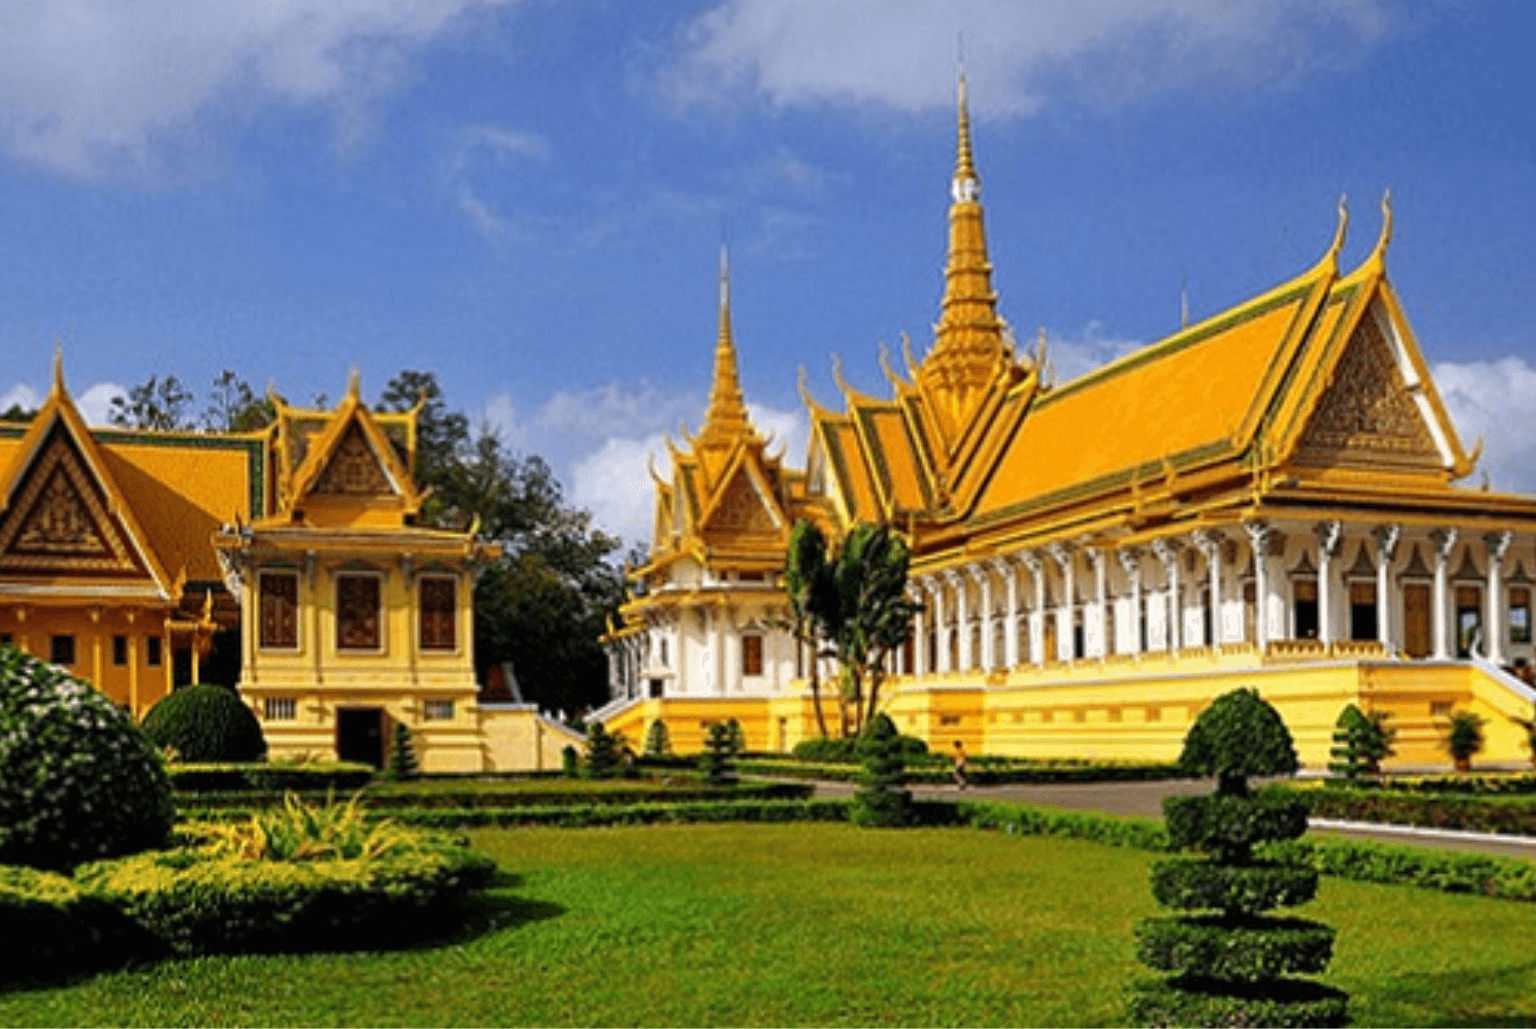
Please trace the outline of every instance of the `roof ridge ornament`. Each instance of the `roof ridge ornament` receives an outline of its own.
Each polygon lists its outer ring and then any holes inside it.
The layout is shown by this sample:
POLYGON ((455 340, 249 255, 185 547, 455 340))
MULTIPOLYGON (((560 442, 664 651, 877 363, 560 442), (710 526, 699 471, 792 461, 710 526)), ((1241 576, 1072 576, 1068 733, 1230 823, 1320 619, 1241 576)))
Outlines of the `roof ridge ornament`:
POLYGON ((1389 187, 1384 191, 1380 204, 1382 215, 1382 225, 1380 235, 1369 259, 1368 263, 1379 266, 1384 264, 1386 252, 1392 238, 1394 226, 1394 218, 1391 188, 1389 187))
POLYGON ((64 359, 62 334, 56 336, 53 364, 53 375, 50 394, 61 396, 65 394, 64 359))
POLYGON ((979 198, 981 187, 974 163, 968 108, 968 88, 963 65, 959 73, 958 98, 957 156, 956 167, 951 187, 951 196, 956 203, 973 202, 979 198))
POLYGON ((1341 193, 1337 207, 1337 224, 1334 238, 1324 256, 1322 263, 1332 263, 1336 265, 1346 239, 1349 221, 1348 201, 1347 193, 1341 193))

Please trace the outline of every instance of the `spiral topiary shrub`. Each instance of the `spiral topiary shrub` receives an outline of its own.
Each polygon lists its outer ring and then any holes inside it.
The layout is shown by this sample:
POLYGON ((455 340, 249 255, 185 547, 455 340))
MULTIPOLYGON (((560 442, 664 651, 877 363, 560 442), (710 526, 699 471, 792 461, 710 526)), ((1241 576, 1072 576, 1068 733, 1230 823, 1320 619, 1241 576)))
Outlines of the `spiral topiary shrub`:
POLYGON ((1169 978, 1135 984, 1128 995, 1131 1019, 1145 1025, 1338 1026, 1347 1021, 1347 994, 1321 984, 1291 977, 1323 973, 1332 955, 1334 929, 1306 919, 1265 915, 1271 909, 1304 904, 1315 896, 1319 878, 1316 869, 1255 860, 1254 848, 1260 844, 1299 838, 1307 829, 1306 800, 1283 790, 1249 791, 1248 776, 1292 774, 1299 767, 1292 739, 1277 711, 1250 689, 1226 693, 1202 713, 1187 737, 1179 763, 1185 774, 1217 777, 1217 791, 1210 795, 1168 798, 1164 803, 1166 828, 1175 849, 1196 851, 1204 856, 1158 861, 1151 869, 1152 894, 1160 905, 1189 913, 1182 916, 1142 919, 1135 928, 1138 958, 1149 967, 1172 974, 1169 978))
POLYGON ((8 646, 0 646, 0 864, 26 865, 43 869, 66 869, 84 861, 127 854, 164 845, 174 818, 170 784, 155 751, 129 717, 88 684, 72 678, 62 670, 8 646))
POLYGON ((879 713, 869 724, 860 738, 859 750, 863 760, 863 770, 850 812, 850 820, 855 824, 867 827, 900 827, 912 824, 914 814, 911 792, 904 788, 905 759, 898 730, 887 714, 879 713))
POLYGON ((267 747, 260 725, 254 714, 230 688, 204 683, 175 690, 155 704, 143 719, 142 730, 156 747, 173 748, 178 760, 189 762, 252 762, 265 757, 267 747))

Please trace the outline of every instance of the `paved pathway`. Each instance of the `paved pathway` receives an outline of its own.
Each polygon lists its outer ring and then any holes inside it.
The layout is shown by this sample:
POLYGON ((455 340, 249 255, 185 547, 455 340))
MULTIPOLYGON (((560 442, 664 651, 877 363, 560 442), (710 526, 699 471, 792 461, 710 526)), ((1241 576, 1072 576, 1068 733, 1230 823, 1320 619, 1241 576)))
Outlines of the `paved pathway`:
MULTIPOLYGON (((1164 780, 1147 782, 978 786, 959 791, 953 786, 913 785, 912 792, 919 797, 966 798, 1050 805, 1070 809, 1099 811, 1110 814, 1161 817, 1163 797, 1211 792, 1213 785, 1210 780, 1164 780)), ((1536 860, 1536 838, 1377 825, 1319 819, 1312 822, 1313 832, 1397 844, 1408 844, 1536 860)), ((816 796, 850 796, 856 788, 852 783, 821 781, 816 783, 816 796)))

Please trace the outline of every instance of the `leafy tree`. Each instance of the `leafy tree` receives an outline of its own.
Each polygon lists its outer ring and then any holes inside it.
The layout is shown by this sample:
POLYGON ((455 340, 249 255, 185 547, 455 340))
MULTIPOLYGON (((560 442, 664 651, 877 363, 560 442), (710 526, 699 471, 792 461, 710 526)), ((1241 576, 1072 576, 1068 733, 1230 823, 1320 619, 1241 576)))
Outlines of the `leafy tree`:
POLYGON ((201 425, 208 432, 243 432, 259 430, 272 423, 276 417, 275 405, 269 397, 257 395, 250 385, 230 370, 225 369, 214 379, 209 406, 202 412, 201 425))
POLYGON ((832 652, 823 653, 821 612, 830 608, 831 575, 827 557, 827 540, 819 528, 810 522, 800 520, 793 526, 786 560, 785 585, 792 616, 787 627, 799 646, 809 650, 811 656, 808 679, 818 730, 824 739, 829 736, 820 696, 820 659, 832 652))
POLYGON ((819 560, 815 553, 827 550, 824 542, 818 546, 813 537, 821 532, 812 525, 795 531, 804 534, 800 550, 792 550, 790 562, 801 562, 791 594, 801 591, 807 618, 819 638, 829 644, 838 659, 844 735, 849 733, 850 712, 854 735, 877 710, 888 657, 905 643, 911 632, 911 618, 920 607, 905 596, 910 557, 905 541, 888 526, 861 524, 851 529, 831 556, 819 560))
POLYGON ((1395 753, 1391 744, 1396 731, 1386 727, 1387 712, 1364 713, 1354 704, 1349 704, 1341 712, 1335 727, 1330 755, 1334 760, 1329 763, 1329 771, 1350 781, 1358 780, 1363 775, 1379 774, 1381 761, 1395 753))
POLYGON ((595 779, 605 779, 617 777, 621 770, 620 750, 623 744, 622 739, 615 734, 609 733, 600 721, 592 721, 587 728, 588 741, 587 748, 588 776, 595 779))
POLYGON ((403 412, 421 403, 422 407, 418 416, 416 462, 413 472, 419 482, 438 486, 459 462, 470 439, 469 421, 463 413, 449 411, 434 373, 429 371, 403 370, 388 383, 380 395, 379 406, 381 410, 403 412))
POLYGON ((1484 730, 1485 718, 1469 711, 1459 711, 1451 714, 1448 722, 1444 739, 1444 745, 1454 760, 1457 770, 1464 771, 1469 770, 1472 757, 1483 749, 1485 742, 1484 730))
POLYGON ((700 760, 708 782, 713 785, 733 785, 737 780, 729 730, 725 723, 711 722, 708 726, 706 740, 706 751, 700 760))
POLYGON ((875 715, 859 739, 858 750, 864 765, 850 812, 850 818, 855 824, 868 827, 899 827, 911 824, 913 818, 912 793, 904 787, 905 757, 899 732, 890 717, 883 712, 875 715))
POLYGON ((0 421, 13 422, 30 422, 37 412, 35 408, 31 409, 25 408, 18 403, 14 403, 0 414, 0 421))
POLYGON ((188 409, 195 399, 194 394, 173 375, 163 377, 152 376, 144 382, 129 389, 126 395, 113 396, 107 418, 113 425, 134 429, 163 430, 182 430, 193 428, 188 409))
POLYGON ((672 750, 669 733, 665 722, 661 719, 655 719, 648 728, 645 751, 649 755, 661 756, 670 754, 672 750))
POLYGON ((416 778, 419 772, 419 768, 411 732, 405 723, 396 721, 394 726, 386 775, 390 780, 407 780, 416 778))
POLYGON ((730 754, 734 757, 742 755, 745 751, 745 738, 743 729, 739 721, 735 718, 730 718, 726 723, 726 735, 730 754))

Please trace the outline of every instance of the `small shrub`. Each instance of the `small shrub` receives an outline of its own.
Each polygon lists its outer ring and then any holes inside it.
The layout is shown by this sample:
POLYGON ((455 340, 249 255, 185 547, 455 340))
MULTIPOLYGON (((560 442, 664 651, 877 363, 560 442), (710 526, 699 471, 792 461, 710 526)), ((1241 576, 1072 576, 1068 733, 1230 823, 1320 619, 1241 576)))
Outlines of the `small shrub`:
POLYGON ((199 825, 190 833, 203 839, 213 856, 257 860, 298 862, 324 860, 378 859, 414 846, 411 836, 388 819, 371 824, 364 816, 359 795, 342 805, 328 797, 324 806, 310 806, 289 792, 280 808, 256 814, 241 822, 199 825))
POLYGON ((588 743, 587 748, 587 776, 596 779, 607 779, 619 776, 622 770, 620 752, 623 742, 617 735, 609 733, 601 723, 594 721, 587 726, 588 743))
POLYGON ((1459 769, 1465 770, 1470 767, 1471 758, 1483 750, 1485 741, 1483 727, 1486 719, 1470 711, 1457 711, 1450 715, 1444 739, 1444 745, 1459 769))
POLYGON ((6 948, 7 960, 0 962, 0 984, 33 976, 57 976, 102 964, 110 955, 105 944, 110 936, 111 942, 120 946, 125 942, 111 908, 83 894, 76 882, 60 874, 18 866, 0 866, 0 922, 10 940, 25 941, 25 945, 6 948))
POLYGON ((706 750, 701 759, 701 765, 707 781, 713 785, 734 785, 737 779, 729 729, 725 724, 717 722, 709 723, 706 740, 706 750))
POLYGON ((1396 731, 1386 727, 1387 716, 1385 712, 1364 713, 1356 704, 1349 704, 1341 712, 1335 726, 1329 771, 1335 775, 1350 781, 1356 781, 1367 775, 1379 775, 1381 761, 1395 753, 1392 744, 1396 731))
POLYGON ((856 824, 868 827, 899 827, 912 824, 912 794, 904 786, 905 763, 897 729, 889 716, 880 712, 869 724, 859 743, 865 769, 850 811, 850 818, 856 824))
POLYGON ((726 723, 726 734, 728 751, 733 758, 739 756, 745 752, 745 743, 744 732, 740 723, 736 718, 731 718, 726 723))
POLYGON ((579 774, 579 758, 578 753, 574 745, 569 744, 562 748, 562 775, 567 778, 577 778, 579 774))
POLYGON ((411 733, 406 723, 396 721, 394 727, 386 775, 390 780, 402 781, 416 778, 419 772, 419 768, 411 733))
POLYGON ((665 721, 657 719, 650 724, 646 735, 645 754, 649 756, 661 756, 670 755, 672 751, 669 733, 665 721))
POLYGON ((260 760, 268 750, 259 722, 253 713, 232 690, 224 686, 202 684, 180 688, 163 698, 150 709, 142 723, 144 733, 156 747, 173 747, 179 760, 186 762, 250 762, 260 760))
POLYGON ((82 861, 137 851, 165 844, 174 816, 169 781, 155 750, 126 714, 88 684, 69 677, 64 671, 8 646, 0 646, 0 863, 62 870, 82 861))

